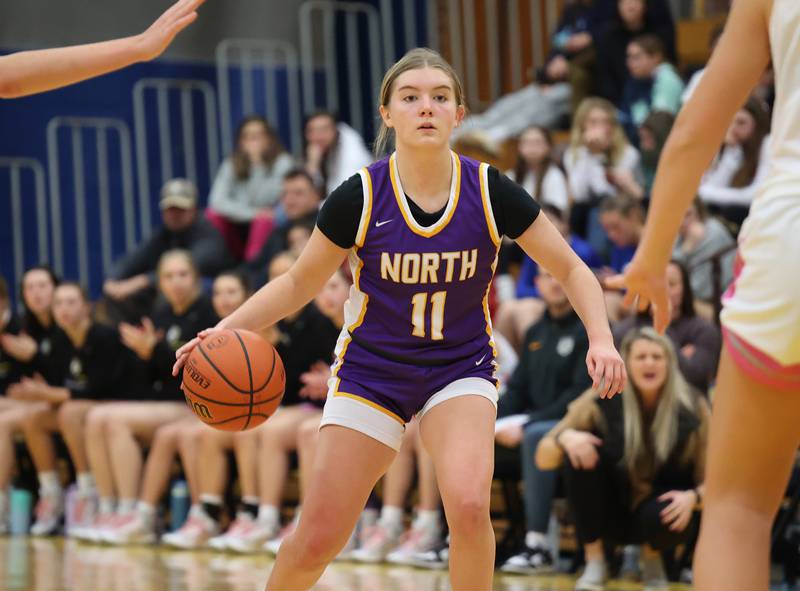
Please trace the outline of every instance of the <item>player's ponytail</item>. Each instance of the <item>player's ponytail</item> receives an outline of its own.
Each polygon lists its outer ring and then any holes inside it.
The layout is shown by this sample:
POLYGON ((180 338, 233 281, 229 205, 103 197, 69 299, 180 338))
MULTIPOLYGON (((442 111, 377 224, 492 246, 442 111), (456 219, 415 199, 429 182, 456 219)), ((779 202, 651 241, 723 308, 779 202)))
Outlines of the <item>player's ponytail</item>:
MULTIPOLYGON (((437 68, 445 72, 451 78, 456 105, 466 107, 462 82, 453 67, 437 52, 428 48, 416 48, 409 51, 387 71, 383 79, 380 90, 380 104, 386 108, 389 104, 394 83, 401 74, 410 70, 424 68, 437 68)), ((393 131, 382 122, 373 146, 375 155, 379 157, 387 152, 394 138, 393 131)))

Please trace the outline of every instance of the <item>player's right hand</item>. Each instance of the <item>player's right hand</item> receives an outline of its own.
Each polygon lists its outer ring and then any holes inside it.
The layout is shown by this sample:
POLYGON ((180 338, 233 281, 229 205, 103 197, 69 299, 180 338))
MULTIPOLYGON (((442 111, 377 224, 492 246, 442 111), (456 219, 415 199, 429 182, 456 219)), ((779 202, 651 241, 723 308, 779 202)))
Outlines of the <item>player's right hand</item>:
POLYGON ((666 266, 657 265, 647 260, 641 260, 635 256, 622 275, 605 280, 605 285, 613 289, 627 289, 623 302, 625 306, 630 307, 636 303, 638 310, 644 312, 650 305, 656 331, 663 335, 671 320, 671 312, 666 283, 666 266))
POLYGON ((172 375, 177 377, 194 349, 202 340, 224 330, 222 327, 212 327, 204 330, 198 333, 197 336, 179 348, 176 352, 176 361, 173 366, 172 371, 172 375))
POLYGON ((147 61, 155 58, 162 54, 177 34, 190 24, 195 21, 198 16, 196 10, 206 0, 178 0, 157 19, 145 32, 138 36, 139 46, 142 54, 141 59, 147 61))

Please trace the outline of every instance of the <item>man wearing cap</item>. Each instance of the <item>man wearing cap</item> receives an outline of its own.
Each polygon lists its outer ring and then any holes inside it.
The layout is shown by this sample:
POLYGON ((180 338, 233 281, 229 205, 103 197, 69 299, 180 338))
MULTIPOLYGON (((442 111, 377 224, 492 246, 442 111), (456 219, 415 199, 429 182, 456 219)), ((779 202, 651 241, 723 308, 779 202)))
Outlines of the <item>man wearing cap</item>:
POLYGON ((138 322, 142 315, 149 313, 155 296, 155 270, 162 253, 177 248, 188 250, 203 277, 214 277, 221 271, 232 267, 235 263, 222 237, 209 221, 197 213, 197 189, 191 181, 184 179, 172 179, 163 186, 159 203, 163 225, 136 249, 117 262, 109 278, 104 285, 108 314, 111 320, 123 320, 138 322))

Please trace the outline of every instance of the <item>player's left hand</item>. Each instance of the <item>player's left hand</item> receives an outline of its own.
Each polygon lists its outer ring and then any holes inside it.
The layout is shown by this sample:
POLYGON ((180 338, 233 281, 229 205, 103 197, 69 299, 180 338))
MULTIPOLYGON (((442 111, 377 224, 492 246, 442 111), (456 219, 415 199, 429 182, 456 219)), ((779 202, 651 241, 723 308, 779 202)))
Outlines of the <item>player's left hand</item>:
POLYGON ((609 337, 608 342, 596 343, 591 343, 586 357, 587 368, 593 381, 592 388, 602 398, 610 398, 623 390, 627 377, 625 365, 609 337))
POLYGON ((144 32, 137 37, 142 61, 147 61, 160 56, 170 44, 176 35, 190 24, 195 21, 198 16, 196 10, 206 0, 179 0, 167 10, 144 32))

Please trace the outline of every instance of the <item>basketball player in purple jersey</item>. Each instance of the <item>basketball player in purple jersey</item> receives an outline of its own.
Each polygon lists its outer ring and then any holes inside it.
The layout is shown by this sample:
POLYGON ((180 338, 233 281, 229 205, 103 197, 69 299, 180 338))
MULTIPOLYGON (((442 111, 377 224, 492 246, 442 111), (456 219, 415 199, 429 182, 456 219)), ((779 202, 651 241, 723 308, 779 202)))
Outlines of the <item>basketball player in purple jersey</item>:
POLYGON ((58 48, 20 52, 0 57, 0 98, 16 98, 55 89, 108 73, 138 62, 148 61, 157 57, 167 48, 177 34, 197 18, 196 9, 206 0, 179 0, 140 35, 98 43, 58 48))
POLYGON ((734 283, 724 297, 721 318, 725 344, 720 362, 711 423, 701 529, 695 562, 695 588, 702 591, 764 591, 769 587, 771 530, 774 518, 784 496, 800 442, 800 166, 800 3, 795 0, 736 0, 728 17, 728 22, 696 92, 683 108, 662 154, 653 191, 647 226, 634 258, 619 285, 629 288, 627 299, 639 298, 640 308, 652 301, 657 329, 664 332, 670 318, 665 275, 679 225, 712 158, 716 155, 733 117, 772 60, 777 85, 770 145, 770 166, 739 235, 739 246, 734 283))
POLYGON ((313 474, 296 532, 283 542, 266 588, 271 591, 309 589, 345 544, 374 485, 393 460, 407 421, 418 415, 422 440, 433 459, 450 531, 450 569, 453 590, 487 591, 492 587, 495 541, 489 514, 497 392, 494 346, 487 299, 502 234, 515 238, 525 251, 561 281, 587 328, 591 343, 586 362, 600 396, 611 396, 624 386, 624 366, 612 343, 600 285, 525 191, 489 166, 450 152, 450 134, 465 114, 462 86, 451 66, 432 50, 414 49, 388 70, 381 87, 380 112, 384 125, 377 143, 382 147, 391 131, 395 134, 396 153, 360 171, 328 196, 306 250, 288 273, 265 286, 234 314, 177 352, 176 374, 197 341, 224 327, 262 330, 310 300, 347 256, 355 279, 345 310, 345 326, 338 341, 313 474))

